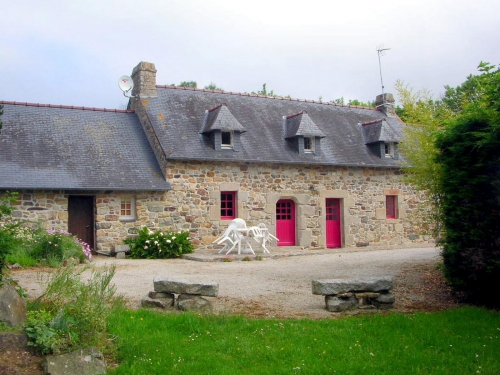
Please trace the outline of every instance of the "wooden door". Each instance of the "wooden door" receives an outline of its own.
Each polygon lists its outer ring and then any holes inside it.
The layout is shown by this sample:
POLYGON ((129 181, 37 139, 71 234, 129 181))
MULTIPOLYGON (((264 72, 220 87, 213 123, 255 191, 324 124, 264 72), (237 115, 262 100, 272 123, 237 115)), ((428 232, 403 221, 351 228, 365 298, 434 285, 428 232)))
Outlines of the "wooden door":
POLYGON ((276 235, 279 240, 278 242, 278 246, 295 246, 295 236, 296 238, 295 229, 296 225, 295 224, 295 204, 292 200, 284 199, 280 200, 276 203, 276 235))
POLYGON ((341 229, 341 208, 340 199, 334 198, 327 198, 326 201, 326 248, 339 248, 342 246, 341 229))
POLYGON ((68 203, 68 231, 84 242, 90 245, 91 249, 94 249, 94 196, 69 196, 68 203))

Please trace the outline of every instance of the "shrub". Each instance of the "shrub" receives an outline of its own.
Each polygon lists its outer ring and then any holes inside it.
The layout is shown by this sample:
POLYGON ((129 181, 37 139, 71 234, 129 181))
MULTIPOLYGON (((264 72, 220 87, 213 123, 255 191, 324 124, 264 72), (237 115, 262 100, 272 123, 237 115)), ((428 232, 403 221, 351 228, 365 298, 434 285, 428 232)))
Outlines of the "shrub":
POLYGON ((137 230, 138 236, 133 238, 129 238, 123 241, 130 246, 130 251, 129 255, 131 258, 146 259, 155 259, 174 258, 179 257, 183 254, 190 253, 193 251, 193 245, 191 244, 188 232, 177 232, 179 233, 170 232, 164 233, 158 230, 157 231, 153 231, 146 227, 137 230))
POLYGON ((107 320, 114 308, 122 306, 121 299, 115 297, 115 288, 111 281, 115 273, 114 265, 108 269, 97 270, 89 266, 82 266, 70 265, 58 269, 49 279, 40 281, 45 285, 45 291, 33 304, 34 311, 29 312, 25 329, 29 339, 29 343, 43 354, 68 352, 75 348, 95 346, 105 352, 110 350, 110 342, 107 330, 107 320))
MULTIPOLYGON (((4 279, 3 271, 5 267, 6 263, 6 258, 11 251, 16 246, 17 242, 15 235, 14 235, 17 224, 5 224, 0 226, 0 283, 2 283, 4 279)), ((17 201, 18 193, 12 192, 7 191, 4 198, 0 202, 0 220, 5 216, 11 216, 13 209, 11 205, 17 201)))
POLYGON ((52 323, 54 320, 51 314, 44 310, 36 310, 27 312, 27 321, 25 325, 25 332, 28 337, 29 345, 32 346, 43 355, 54 353, 55 354, 60 353, 63 348, 72 346, 66 339, 67 337, 71 337, 71 335, 60 329, 55 328, 52 323))
MULTIPOLYGON (((31 257, 28 252, 32 245, 34 240, 34 232, 26 222, 18 222, 16 223, 10 223, 0 224, 0 231, 7 229, 11 237, 7 240, 5 238, 0 242, 3 242, 4 246, 9 246, 9 251, 5 260, 7 265, 17 263, 22 267, 29 267, 37 265, 37 260, 31 257)), ((5 232, 0 234, 0 236, 5 235, 5 232)))
POLYGON ((470 302, 498 307, 500 304, 494 296, 500 283, 500 202, 499 198, 500 176, 500 130, 498 116, 492 116, 484 111, 477 111, 457 119, 439 139, 438 145, 441 151, 437 160, 442 164, 443 176, 442 188, 444 193, 442 199, 443 222, 445 227, 445 235, 442 241, 445 276, 459 296, 470 302))
POLYGON ((39 262, 54 266, 61 264, 65 260, 71 258, 75 258, 82 262, 86 259, 92 259, 91 250, 88 244, 84 243, 74 236, 67 232, 62 230, 51 230, 47 231, 43 230, 39 230, 34 233, 34 240, 32 246, 28 251, 29 256, 35 259, 39 262))

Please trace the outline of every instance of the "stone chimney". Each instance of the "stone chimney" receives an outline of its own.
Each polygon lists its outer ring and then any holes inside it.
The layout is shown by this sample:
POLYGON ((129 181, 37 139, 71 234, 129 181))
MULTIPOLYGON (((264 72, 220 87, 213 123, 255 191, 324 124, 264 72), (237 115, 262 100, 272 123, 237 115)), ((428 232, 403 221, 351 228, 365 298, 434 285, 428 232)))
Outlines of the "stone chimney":
POLYGON ((376 108, 380 110, 387 116, 394 117, 396 116, 395 107, 395 100, 393 96, 393 94, 387 93, 385 93, 377 96, 375 102, 376 108))
POLYGON ((156 71, 154 63, 145 62, 141 62, 133 69, 131 78, 132 78, 134 84, 134 88, 132 92, 132 96, 136 96, 140 99, 146 99, 153 98, 157 97, 156 84, 156 71))

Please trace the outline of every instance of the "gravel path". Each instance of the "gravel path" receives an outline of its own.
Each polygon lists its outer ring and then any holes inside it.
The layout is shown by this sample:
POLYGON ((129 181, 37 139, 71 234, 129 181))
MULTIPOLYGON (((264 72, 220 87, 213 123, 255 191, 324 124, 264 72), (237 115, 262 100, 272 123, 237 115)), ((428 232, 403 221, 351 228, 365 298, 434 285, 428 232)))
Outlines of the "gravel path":
MULTIPOLYGON (((183 259, 161 260, 134 260, 99 257, 93 262, 98 267, 116 264, 116 273, 113 280, 117 288, 117 293, 123 295, 131 308, 139 307, 141 301, 153 287, 154 277, 176 278, 194 282, 219 282, 219 297, 211 299, 216 313, 227 312, 257 317, 309 317, 316 318, 331 317, 332 313, 325 311, 323 297, 311 294, 311 281, 315 279, 384 276, 394 276, 396 301, 395 308, 401 310, 414 310, 418 304, 423 310, 431 304, 448 303, 449 295, 442 295, 443 285, 435 269, 440 260, 438 249, 430 247, 383 250, 351 251, 287 257, 257 261, 211 262, 199 262, 183 259)), ((36 270, 15 270, 12 275, 28 292, 31 297, 36 297, 41 291, 36 270)))

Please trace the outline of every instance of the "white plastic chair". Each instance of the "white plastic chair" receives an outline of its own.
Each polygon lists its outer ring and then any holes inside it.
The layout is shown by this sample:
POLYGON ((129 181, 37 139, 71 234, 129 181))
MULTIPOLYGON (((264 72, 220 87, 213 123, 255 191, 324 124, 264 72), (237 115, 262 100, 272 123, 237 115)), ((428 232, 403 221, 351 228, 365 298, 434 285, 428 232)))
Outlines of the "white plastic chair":
POLYGON ((246 229, 246 222, 242 219, 236 217, 229 225, 224 234, 213 242, 220 245, 224 243, 224 247, 219 251, 219 253, 223 252, 227 250, 226 254, 228 254, 238 245, 238 254, 242 253, 241 252, 241 246, 242 242, 246 243, 248 249, 254 254, 255 254, 251 245, 246 237, 243 232, 237 229, 246 229))
MULTIPOLYGON (((268 231, 270 230, 265 230, 264 232, 265 238, 266 236, 266 241, 270 240, 268 239, 279 241, 279 239, 275 236, 268 231)), ((259 222, 258 227, 263 228, 261 229, 267 229, 266 225, 264 223, 260 223, 259 222)))
POLYGON ((234 248, 238 243, 238 239, 236 235, 236 229, 239 225, 236 223, 231 222, 226 230, 220 237, 216 239, 216 240, 212 242, 220 245, 224 244, 224 247, 217 253, 221 253, 229 249, 229 251, 225 254, 227 254, 234 249, 234 248))

